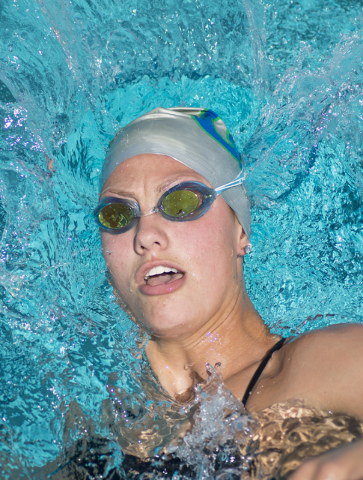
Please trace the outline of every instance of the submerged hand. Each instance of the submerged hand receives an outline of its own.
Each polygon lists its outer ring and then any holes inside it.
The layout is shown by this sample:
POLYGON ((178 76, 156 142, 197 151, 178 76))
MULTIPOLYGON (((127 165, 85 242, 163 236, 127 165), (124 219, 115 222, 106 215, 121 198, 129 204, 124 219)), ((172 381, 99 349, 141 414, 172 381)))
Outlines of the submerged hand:
POLYGON ((306 461, 289 477, 289 480, 363 480, 363 439, 358 441, 348 444, 306 461))

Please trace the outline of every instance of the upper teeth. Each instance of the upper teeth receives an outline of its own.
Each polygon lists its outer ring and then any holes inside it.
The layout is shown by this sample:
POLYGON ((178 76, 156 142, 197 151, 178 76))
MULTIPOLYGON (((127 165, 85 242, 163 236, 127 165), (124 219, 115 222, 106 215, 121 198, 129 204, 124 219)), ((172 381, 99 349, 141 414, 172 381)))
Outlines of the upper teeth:
POLYGON ((153 267, 145 276, 144 278, 147 279, 151 276, 158 275, 165 273, 170 273, 168 272, 177 273, 179 272, 176 269, 168 267, 158 266, 157 267, 153 267))

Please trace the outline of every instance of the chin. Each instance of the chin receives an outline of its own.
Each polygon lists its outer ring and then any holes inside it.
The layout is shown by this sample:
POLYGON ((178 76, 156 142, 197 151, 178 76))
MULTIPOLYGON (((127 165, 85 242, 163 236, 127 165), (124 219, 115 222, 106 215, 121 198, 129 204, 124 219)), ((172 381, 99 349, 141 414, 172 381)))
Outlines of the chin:
POLYGON ((192 316, 186 312, 181 313, 177 308, 174 308, 172 312, 167 312, 163 311, 153 312, 153 315, 145 315, 143 325, 141 325, 150 335, 162 338, 176 338, 187 335, 196 325, 195 315, 192 316))
POLYGON ((149 321, 144 327, 150 335, 158 337, 169 338, 176 338, 186 333, 186 328, 185 323, 176 320, 175 316, 171 319, 158 319, 153 321, 149 321))

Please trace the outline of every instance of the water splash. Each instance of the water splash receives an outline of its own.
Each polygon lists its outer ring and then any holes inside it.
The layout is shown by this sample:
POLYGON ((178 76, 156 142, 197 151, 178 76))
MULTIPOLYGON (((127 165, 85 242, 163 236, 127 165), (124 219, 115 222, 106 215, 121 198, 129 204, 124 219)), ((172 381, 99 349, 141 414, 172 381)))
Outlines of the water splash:
MULTIPOLYGON (((4 0, 0 11, 0 116, 2 124, 0 139, 0 225, 2 236, 0 275, 1 397, 1 461, 9 470, 31 478, 33 468, 55 459, 63 447, 67 412, 74 399, 105 438, 111 431, 99 420, 105 404, 117 401, 106 386, 114 374, 126 400, 135 392, 135 411, 148 413, 146 386, 142 387, 137 332, 119 308, 106 279, 98 235, 90 213, 97 200, 98 178, 107 145, 118 128, 155 106, 207 106, 217 111, 225 120, 244 156, 249 190, 254 198, 252 252, 244 265, 250 296, 268 323, 286 334, 342 321, 362 321, 362 144, 361 2, 344 0, 245 2, 157 1, 129 0, 120 4, 107 0, 50 1, 4 0)), ((222 412, 217 424, 231 433, 234 427, 221 423, 223 406, 207 395, 202 411, 222 412)), ((212 459, 214 446, 224 434, 210 431, 212 459)), ((70 441, 84 434, 82 420, 70 436, 70 441)), ((204 471, 216 471, 213 462, 204 471)), ((228 394, 220 392, 224 401, 229 403, 228 394)), ((191 434, 190 445, 199 440, 191 434)), ((201 428, 199 437, 208 443, 201 428)), ((205 425, 201 416, 195 425, 205 425)))
POLYGON ((253 435, 259 423, 249 415, 241 402, 235 398, 231 392, 225 388, 222 375, 220 371, 220 364, 216 364, 214 368, 207 364, 206 368, 209 375, 207 382, 196 386, 194 404, 199 407, 193 417, 193 429, 178 439, 178 445, 169 446, 168 451, 176 455, 189 466, 194 467, 197 479, 201 480, 213 478, 221 479, 233 478, 234 474, 239 478, 243 478, 243 472, 249 473, 253 462, 253 435), (249 444, 249 449, 246 449, 246 444, 249 444))

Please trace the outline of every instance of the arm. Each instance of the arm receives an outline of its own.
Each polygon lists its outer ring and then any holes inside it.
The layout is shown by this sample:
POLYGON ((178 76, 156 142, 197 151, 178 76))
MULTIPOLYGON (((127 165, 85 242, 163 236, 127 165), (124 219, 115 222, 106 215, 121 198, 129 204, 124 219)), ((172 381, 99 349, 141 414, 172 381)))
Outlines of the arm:
MULTIPOLYGON (((339 325, 317 332, 317 336, 311 340, 312 349, 306 347, 305 352, 317 361, 314 365, 319 365, 315 379, 318 392, 317 396, 318 402, 326 410, 344 413, 355 417, 361 421, 363 420, 363 325, 339 325)), ((362 439, 330 451, 306 461, 290 476, 288 480, 363 480, 363 439, 362 439)), ((309 367, 310 375, 315 377, 309 367)))
POLYGON ((337 413, 344 413, 350 415, 363 422, 363 325, 359 324, 336 325, 317 332, 318 334, 311 356, 312 363, 310 373, 314 380, 312 384, 316 390, 316 399, 323 409, 337 413))
POLYGON ((363 440, 359 440, 351 444, 345 445, 310 460, 305 461, 289 478, 289 480, 363 480, 363 440))

